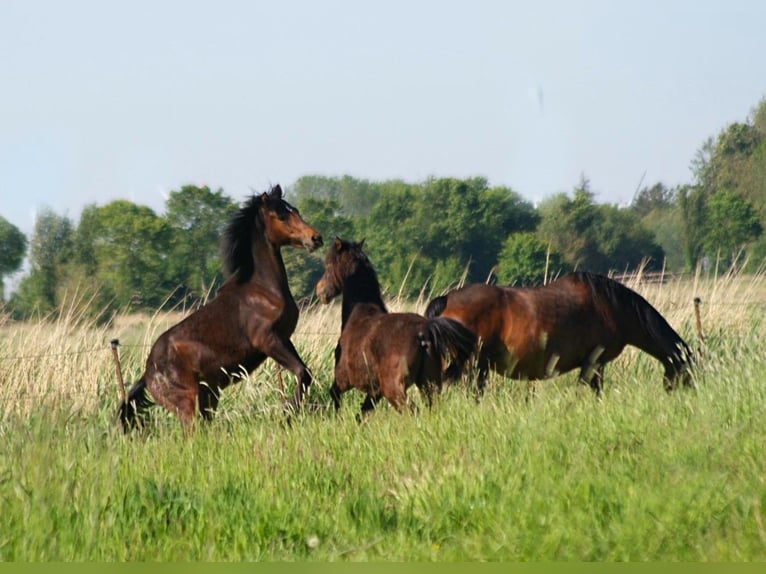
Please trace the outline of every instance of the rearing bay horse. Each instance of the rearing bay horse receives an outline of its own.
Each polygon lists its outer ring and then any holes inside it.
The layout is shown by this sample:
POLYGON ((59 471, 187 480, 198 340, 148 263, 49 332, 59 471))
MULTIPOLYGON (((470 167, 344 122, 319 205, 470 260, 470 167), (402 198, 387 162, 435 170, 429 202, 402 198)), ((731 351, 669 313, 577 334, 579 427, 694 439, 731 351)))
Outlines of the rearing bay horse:
POLYGON ((281 250, 283 246, 304 247, 310 252, 322 245, 322 236, 301 218, 299 212, 284 199, 281 187, 276 185, 267 193, 252 196, 230 220, 221 242, 224 270, 228 277, 214 299, 162 334, 153 345, 146 362, 144 373, 130 390, 127 404, 120 405, 119 416, 126 431, 136 424, 137 416, 152 404, 147 393, 159 404, 177 415, 185 431, 190 432, 195 415, 195 403, 204 419, 209 421, 217 407, 220 391, 232 382, 231 374, 245 370, 251 372, 269 357, 294 374, 298 380, 291 406, 298 410, 305 391, 311 383, 311 377, 290 339, 297 324, 299 311, 289 289, 281 250))
MULTIPOLYGON (((440 316, 458 320, 477 335, 480 342, 477 360, 479 393, 483 390, 489 369, 514 378, 534 380, 545 379, 580 368, 580 381, 591 386, 597 395, 601 393, 604 365, 617 357, 627 345, 635 346, 660 361, 664 367, 664 385, 667 390, 672 389, 679 376, 685 385, 691 385, 689 374, 692 354, 688 346, 656 309, 637 293, 620 283, 607 277, 587 272, 574 272, 542 287, 518 288, 473 284, 452 291, 431 301, 424 314, 429 317, 440 316)), ((458 366, 448 374, 454 378, 462 366, 458 366)))
POLYGON ((367 395, 361 407, 363 415, 375 408, 375 403, 383 397, 400 412, 406 404, 406 389, 413 384, 417 386, 430 407, 433 390, 441 390, 443 362, 456 360, 462 364, 469 359, 476 343, 476 337, 458 322, 444 318, 427 319, 415 313, 389 313, 384 303, 375 270, 363 250, 363 242, 351 242, 336 238, 328 250, 325 262, 325 273, 317 284, 316 291, 323 304, 342 294, 342 310, 341 333, 335 352, 335 379, 330 391, 336 410, 340 407, 341 394, 351 388, 356 388, 367 395))

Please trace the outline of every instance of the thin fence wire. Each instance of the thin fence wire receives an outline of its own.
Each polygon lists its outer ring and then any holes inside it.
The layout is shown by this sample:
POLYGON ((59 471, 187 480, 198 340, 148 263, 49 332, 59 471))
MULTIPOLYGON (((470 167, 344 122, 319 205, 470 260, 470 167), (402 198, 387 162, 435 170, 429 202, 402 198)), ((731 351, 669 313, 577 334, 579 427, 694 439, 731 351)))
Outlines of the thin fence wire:
MULTIPOLYGON (((103 354, 103 363, 98 376, 94 376, 96 385, 82 390, 57 390, 49 387, 41 390, 17 387, 4 393, 0 392, 0 412, 6 405, 1 404, 7 402, 23 403, 40 402, 46 399, 67 399, 74 400, 86 398, 102 400, 107 394, 111 394, 112 383, 105 383, 108 372, 112 366, 113 352, 110 343, 95 348, 49 353, 27 353, 16 355, 8 354, 0 355, 0 370, 14 364, 29 361, 43 362, 47 360, 103 354)), ((710 308, 721 307, 741 308, 746 307, 761 309, 766 308, 766 301, 748 301, 722 300, 718 297, 714 297, 709 302, 702 301, 702 305, 710 308)), ((339 336, 339 330, 312 330, 297 330, 293 335, 293 339, 321 337, 333 340, 339 336)), ((154 343, 134 343, 124 344, 120 343, 119 348, 125 350, 145 350, 151 348, 154 343)), ((675 309, 692 305, 690 301, 683 301, 679 299, 664 300, 665 307, 675 309)), ((281 390, 268 384, 261 392, 283 394, 281 390)), ((306 407, 315 409, 326 408, 328 404, 307 402, 306 407)), ((261 407, 264 412, 271 412, 281 408, 279 404, 261 407)), ((281 368, 277 366, 277 371, 281 368)))
MULTIPOLYGON (((36 360, 61 357, 76 356, 111 352, 108 344, 107 346, 83 350, 51 353, 16 355, 0 355, 0 361, 13 361, 36 360)), ((766 308, 766 302, 747 301, 741 302, 727 302, 715 301, 714 306, 749 307, 766 308)), ((295 331, 293 338, 298 338, 303 336, 314 337, 335 337, 339 336, 339 332, 335 331, 295 331)), ((139 344, 119 344, 120 349, 146 349, 150 348, 154 345, 149 343, 139 344)), ((688 304, 684 302, 668 301, 666 306, 677 308, 688 304)), ((702 305, 706 304, 703 300, 702 305)))

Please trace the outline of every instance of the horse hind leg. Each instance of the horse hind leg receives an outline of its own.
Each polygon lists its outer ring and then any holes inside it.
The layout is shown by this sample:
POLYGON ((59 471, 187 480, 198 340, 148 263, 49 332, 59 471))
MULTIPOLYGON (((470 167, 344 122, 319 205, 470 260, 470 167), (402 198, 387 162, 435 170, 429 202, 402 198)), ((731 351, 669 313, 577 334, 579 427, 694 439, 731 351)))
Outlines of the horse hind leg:
POLYGON ((356 419, 358 423, 362 423, 367 417, 376 408, 376 404, 380 398, 379 396, 375 396, 372 394, 367 394, 361 406, 360 412, 357 414, 356 419))
POLYGON ((329 391, 330 397, 332 400, 335 412, 338 412, 341 406, 341 398, 342 392, 340 388, 337 383, 337 380, 334 380, 332 385, 329 391))
POLYGON ((129 432, 135 428, 143 426, 146 411, 154 404, 150 399, 146 388, 145 377, 142 376, 130 389, 125 402, 121 404, 118 410, 118 415, 125 433, 129 432))
POLYGON ((478 403, 481 400, 485 392, 488 380, 490 368, 489 359, 485 357, 481 357, 477 362, 477 368, 475 398, 478 403))
POLYGON ((376 404, 380 397, 373 396, 372 394, 367 394, 361 406, 361 415, 365 416, 370 413, 376 408, 376 404))
POLYGON ((214 388, 203 382, 199 384, 198 399, 198 405, 199 411, 204 421, 207 422, 211 421, 214 417, 217 409, 220 395, 220 389, 214 388))
POLYGON ((171 376, 164 373, 155 372, 152 377, 147 377, 147 386, 154 397, 156 402, 178 417, 185 435, 189 436, 192 432, 200 386, 191 373, 183 374, 174 371, 171 376))
POLYGON ((386 398, 393 408, 399 412, 403 412, 407 404, 407 399, 405 383, 400 376, 389 375, 386 380, 381 380, 381 387, 382 395, 386 398))
POLYGON ((441 368, 441 361, 437 359, 435 362, 431 363, 426 367, 424 375, 418 386, 423 395, 429 410, 432 408, 434 396, 441 394, 443 387, 443 376, 441 368))

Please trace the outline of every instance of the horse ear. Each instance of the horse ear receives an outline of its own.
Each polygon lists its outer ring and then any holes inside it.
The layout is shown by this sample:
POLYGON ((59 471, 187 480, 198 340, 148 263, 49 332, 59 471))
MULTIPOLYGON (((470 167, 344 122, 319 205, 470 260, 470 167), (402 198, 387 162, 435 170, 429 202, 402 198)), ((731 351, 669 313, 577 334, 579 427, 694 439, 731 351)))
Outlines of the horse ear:
POLYGON ((343 246, 343 242, 340 238, 336 236, 334 240, 334 249, 339 252, 342 250, 343 246))
POLYGON ((278 184, 271 188, 271 195, 276 199, 282 199, 283 195, 283 191, 280 185, 278 184))
POLYGON ((363 238, 358 244, 358 246, 361 250, 364 246, 364 245, 366 238, 363 238))
POLYGON ((267 204, 270 198, 270 196, 268 192, 265 192, 260 195, 260 199, 262 204, 267 204))

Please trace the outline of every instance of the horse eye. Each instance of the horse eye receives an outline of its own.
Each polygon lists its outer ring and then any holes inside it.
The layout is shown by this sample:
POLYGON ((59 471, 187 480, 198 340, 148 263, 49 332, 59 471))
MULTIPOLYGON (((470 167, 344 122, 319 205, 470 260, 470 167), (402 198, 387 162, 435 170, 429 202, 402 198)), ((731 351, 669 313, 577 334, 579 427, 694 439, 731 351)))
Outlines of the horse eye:
POLYGON ((288 204, 283 203, 277 211, 279 219, 282 221, 286 221, 292 214, 296 214, 298 213, 297 209, 293 207, 288 204))

